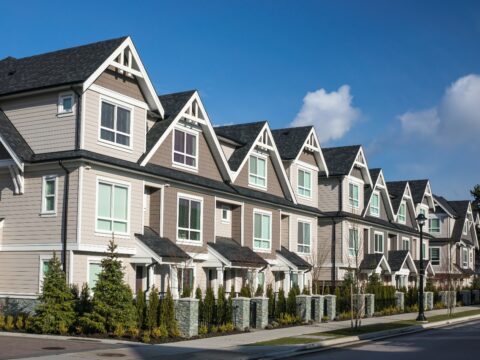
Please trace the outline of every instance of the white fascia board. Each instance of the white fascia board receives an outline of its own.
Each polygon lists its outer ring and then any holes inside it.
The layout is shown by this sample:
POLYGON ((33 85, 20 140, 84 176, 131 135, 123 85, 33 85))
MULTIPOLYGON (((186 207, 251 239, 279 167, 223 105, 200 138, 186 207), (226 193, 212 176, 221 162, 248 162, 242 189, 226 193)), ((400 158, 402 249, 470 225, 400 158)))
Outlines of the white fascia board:
POLYGON ((355 161, 353 162, 348 174, 349 177, 353 170, 353 169, 358 162, 356 160, 358 158, 359 154, 361 154, 365 164, 361 164, 361 168, 362 173, 367 179, 367 183, 372 186, 373 186, 371 177, 369 171, 368 164, 362 146, 360 146, 359 150, 355 156, 355 161))
POLYGON ((23 172, 24 168, 24 164, 5 140, 3 136, 0 133, 0 141, 7 151, 12 158, 15 163, 22 172, 23 172))
MULTIPOLYGON (((163 262, 162 258, 159 256, 139 240, 137 239, 135 239, 135 243, 136 247, 140 249, 141 251, 146 253, 147 254, 156 261, 160 264, 164 263, 163 262)), ((135 257, 139 256, 140 257, 145 257, 144 254, 138 254, 138 250, 137 253, 135 257)))
POLYGON ((222 255, 217 251, 207 244, 207 248, 208 254, 212 256, 223 264, 228 267, 230 267, 232 266, 231 262, 222 255))
POLYGON ((296 266, 280 254, 278 252, 276 255, 278 260, 282 263, 283 263, 291 269, 291 270, 298 271, 298 270, 297 266, 296 266))
POLYGON ((317 165, 319 169, 325 171, 327 177, 329 176, 329 172, 320 145, 320 143, 316 134, 315 128, 312 127, 311 131, 310 132, 307 136, 301 148, 294 161, 298 161, 302 152, 303 152, 312 133, 314 137, 317 144, 318 144, 318 148, 313 152, 317 165))

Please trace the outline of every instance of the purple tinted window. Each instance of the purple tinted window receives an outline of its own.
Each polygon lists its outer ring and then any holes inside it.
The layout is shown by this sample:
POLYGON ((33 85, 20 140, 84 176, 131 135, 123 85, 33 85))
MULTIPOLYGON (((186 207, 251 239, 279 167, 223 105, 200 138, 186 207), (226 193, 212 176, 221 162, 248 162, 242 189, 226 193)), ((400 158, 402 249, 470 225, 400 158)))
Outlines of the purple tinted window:
POLYGON ((195 156, 196 148, 196 138, 194 135, 190 134, 186 134, 187 138, 186 139, 186 154, 189 155, 195 156))
POLYGON ((174 147, 175 151, 182 152, 183 154, 184 150, 184 145, 185 147, 184 141, 185 137, 183 136, 185 135, 183 132, 176 130, 175 131, 174 147))

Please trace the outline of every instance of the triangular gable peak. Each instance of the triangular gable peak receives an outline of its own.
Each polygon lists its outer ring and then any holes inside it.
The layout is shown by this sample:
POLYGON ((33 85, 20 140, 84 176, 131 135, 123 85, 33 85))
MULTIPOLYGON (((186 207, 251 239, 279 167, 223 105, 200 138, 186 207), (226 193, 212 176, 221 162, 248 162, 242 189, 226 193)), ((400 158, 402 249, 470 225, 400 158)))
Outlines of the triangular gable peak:
POLYGON ((273 164, 278 175, 278 179, 281 185, 284 194, 288 194, 291 200, 295 203, 297 203, 290 181, 289 181, 280 155, 276 145, 270 128, 266 121, 265 124, 259 132, 255 140, 236 171, 232 173, 232 181, 235 182, 235 181, 248 161, 251 155, 257 148, 262 151, 269 153, 273 164))
POLYGON ((178 123, 182 121, 196 126, 200 126, 204 134, 210 149, 224 180, 231 180, 231 172, 228 166, 227 160, 221 148, 220 144, 212 126, 211 122, 197 91, 195 91, 170 124, 166 131, 162 134, 155 144, 145 156, 139 165, 145 166, 157 151, 161 145, 170 134, 178 123))
POLYGON ((366 185, 367 184, 373 186, 372 180, 369 171, 365 156, 364 154, 363 147, 360 146, 354 162, 353 163, 351 167, 348 175, 351 175, 355 167, 359 168, 362 174, 364 180, 366 185))
POLYGON ((97 78, 109 67, 113 67, 127 76, 135 77, 140 87, 151 110, 159 112, 162 117, 164 116, 164 110, 158 98, 152 83, 149 78, 141 60, 130 37, 127 37, 123 42, 104 62, 83 84, 83 91, 84 91, 91 87, 97 78))
POLYGON ((403 202, 405 202, 408 208, 410 215, 414 217, 411 219, 413 227, 416 228, 416 211, 415 206, 411 193, 410 187, 408 182, 409 181, 405 182, 405 186, 402 194, 401 199, 395 214, 395 221, 398 222, 398 217, 402 201, 403 202))
POLYGON ((424 199, 426 199, 430 207, 434 212, 435 210, 435 204, 434 200, 433 195, 430 184, 430 180, 429 182, 428 180, 424 195, 424 199))
POLYGON ((447 207, 446 204, 444 204, 436 198, 434 196, 434 200, 435 206, 441 208, 449 217, 454 218, 457 216, 451 212, 453 211, 447 207))
POLYGON ((366 216, 374 191, 378 191, 383 194, 383 199, 386 200, 387 204, 388 215, 389 219, 395 219, 395 215, 391 201, 387 186, 386 185, 382 169, 381 168, 375 183, 372 186, 372 191, 370 195, 367 203, 363 211, 363 216, 366 216))
POLYGON ((318 138, 314 127, 312 127, 302 147, 298 153, 294 161, 298 161, 303 151, 311 152, 314 155, 319 171, 324 173, 328 178, 328 169, 322 152, 320 147, 318 138))

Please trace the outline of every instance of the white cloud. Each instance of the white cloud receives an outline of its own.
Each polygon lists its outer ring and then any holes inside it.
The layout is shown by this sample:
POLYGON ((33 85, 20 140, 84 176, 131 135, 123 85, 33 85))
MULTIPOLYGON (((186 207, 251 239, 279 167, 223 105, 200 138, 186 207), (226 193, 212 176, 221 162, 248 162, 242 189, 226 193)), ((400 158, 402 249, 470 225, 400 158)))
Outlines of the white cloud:
POLYGON ((316 129, 320 141, 324 142, 341 138, 352 126, 359 115, 360 111, 352 106, 352 97, 350 93, 350 87, 347 85, 343 85, 337 91, 333 91, 329 93, 324 89, 320 89, 313 92, 308 92, 304 98, 302 107, 294 120, 289 126, 302 126, 313 125, 316 129))
POLYGON ((404 133, 410 135, 422 135, 431 137, 431 141, 444 144, 448 144, 461 143, 473 139, 477 139, 480 134, 480 76, 473 74, 459 78, 447 88, 439 104, 431 109, 414 112, 408 112, 398 116, 404 133))

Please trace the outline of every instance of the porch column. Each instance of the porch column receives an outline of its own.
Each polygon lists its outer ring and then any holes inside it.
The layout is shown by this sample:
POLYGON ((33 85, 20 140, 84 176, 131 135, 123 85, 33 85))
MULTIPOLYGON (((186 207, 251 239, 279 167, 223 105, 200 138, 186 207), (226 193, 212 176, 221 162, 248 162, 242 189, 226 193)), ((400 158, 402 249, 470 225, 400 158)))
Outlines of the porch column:
POLYGON ((252 280, 253 292, 252 296, 254 296, 258 286, 258 269, 256 269, 252 271, 252 280))
POLYGON ((289 271, 285 271, 284 274, 285 278, 284 279, 284 285, 283 287, 285 294, 286 297, 290 289, 290 273, 289 271))
MULTIPOLYGON (((223 272, 223 268, 217 268, 216 271, 217 271, 216 282, 216 293, 218 293, 218 289, 221 285, 222 287, 224 282, 223 272)), ((225 291, 227 290, 225 289, 224 289, 225 291)))
POLYGON ((230 293, 232 284, 232 270, 230 269, 225 269, 225 291, 229 293, 230 293))
POLYGON ((305 285, 304 278, 305 275, 303 271, 297 273, 298 279, 298 285, 301 293, 302 293, 305 285))
POLYGON ((180 298, 179 297, 178 284, 178 278, 177 267, 175 266, 170 265, 170 286, 173 298, 176 299, 180 298))
POLYGON ((157 284, 155 282, 155 265, 152 266, 148 266, 147 269, 148 273, 147 275, 149 282, 149 286, 148 291, 146 295, 147 296, 149 295, 154 285, 157 289, 158 290, 157 284))

